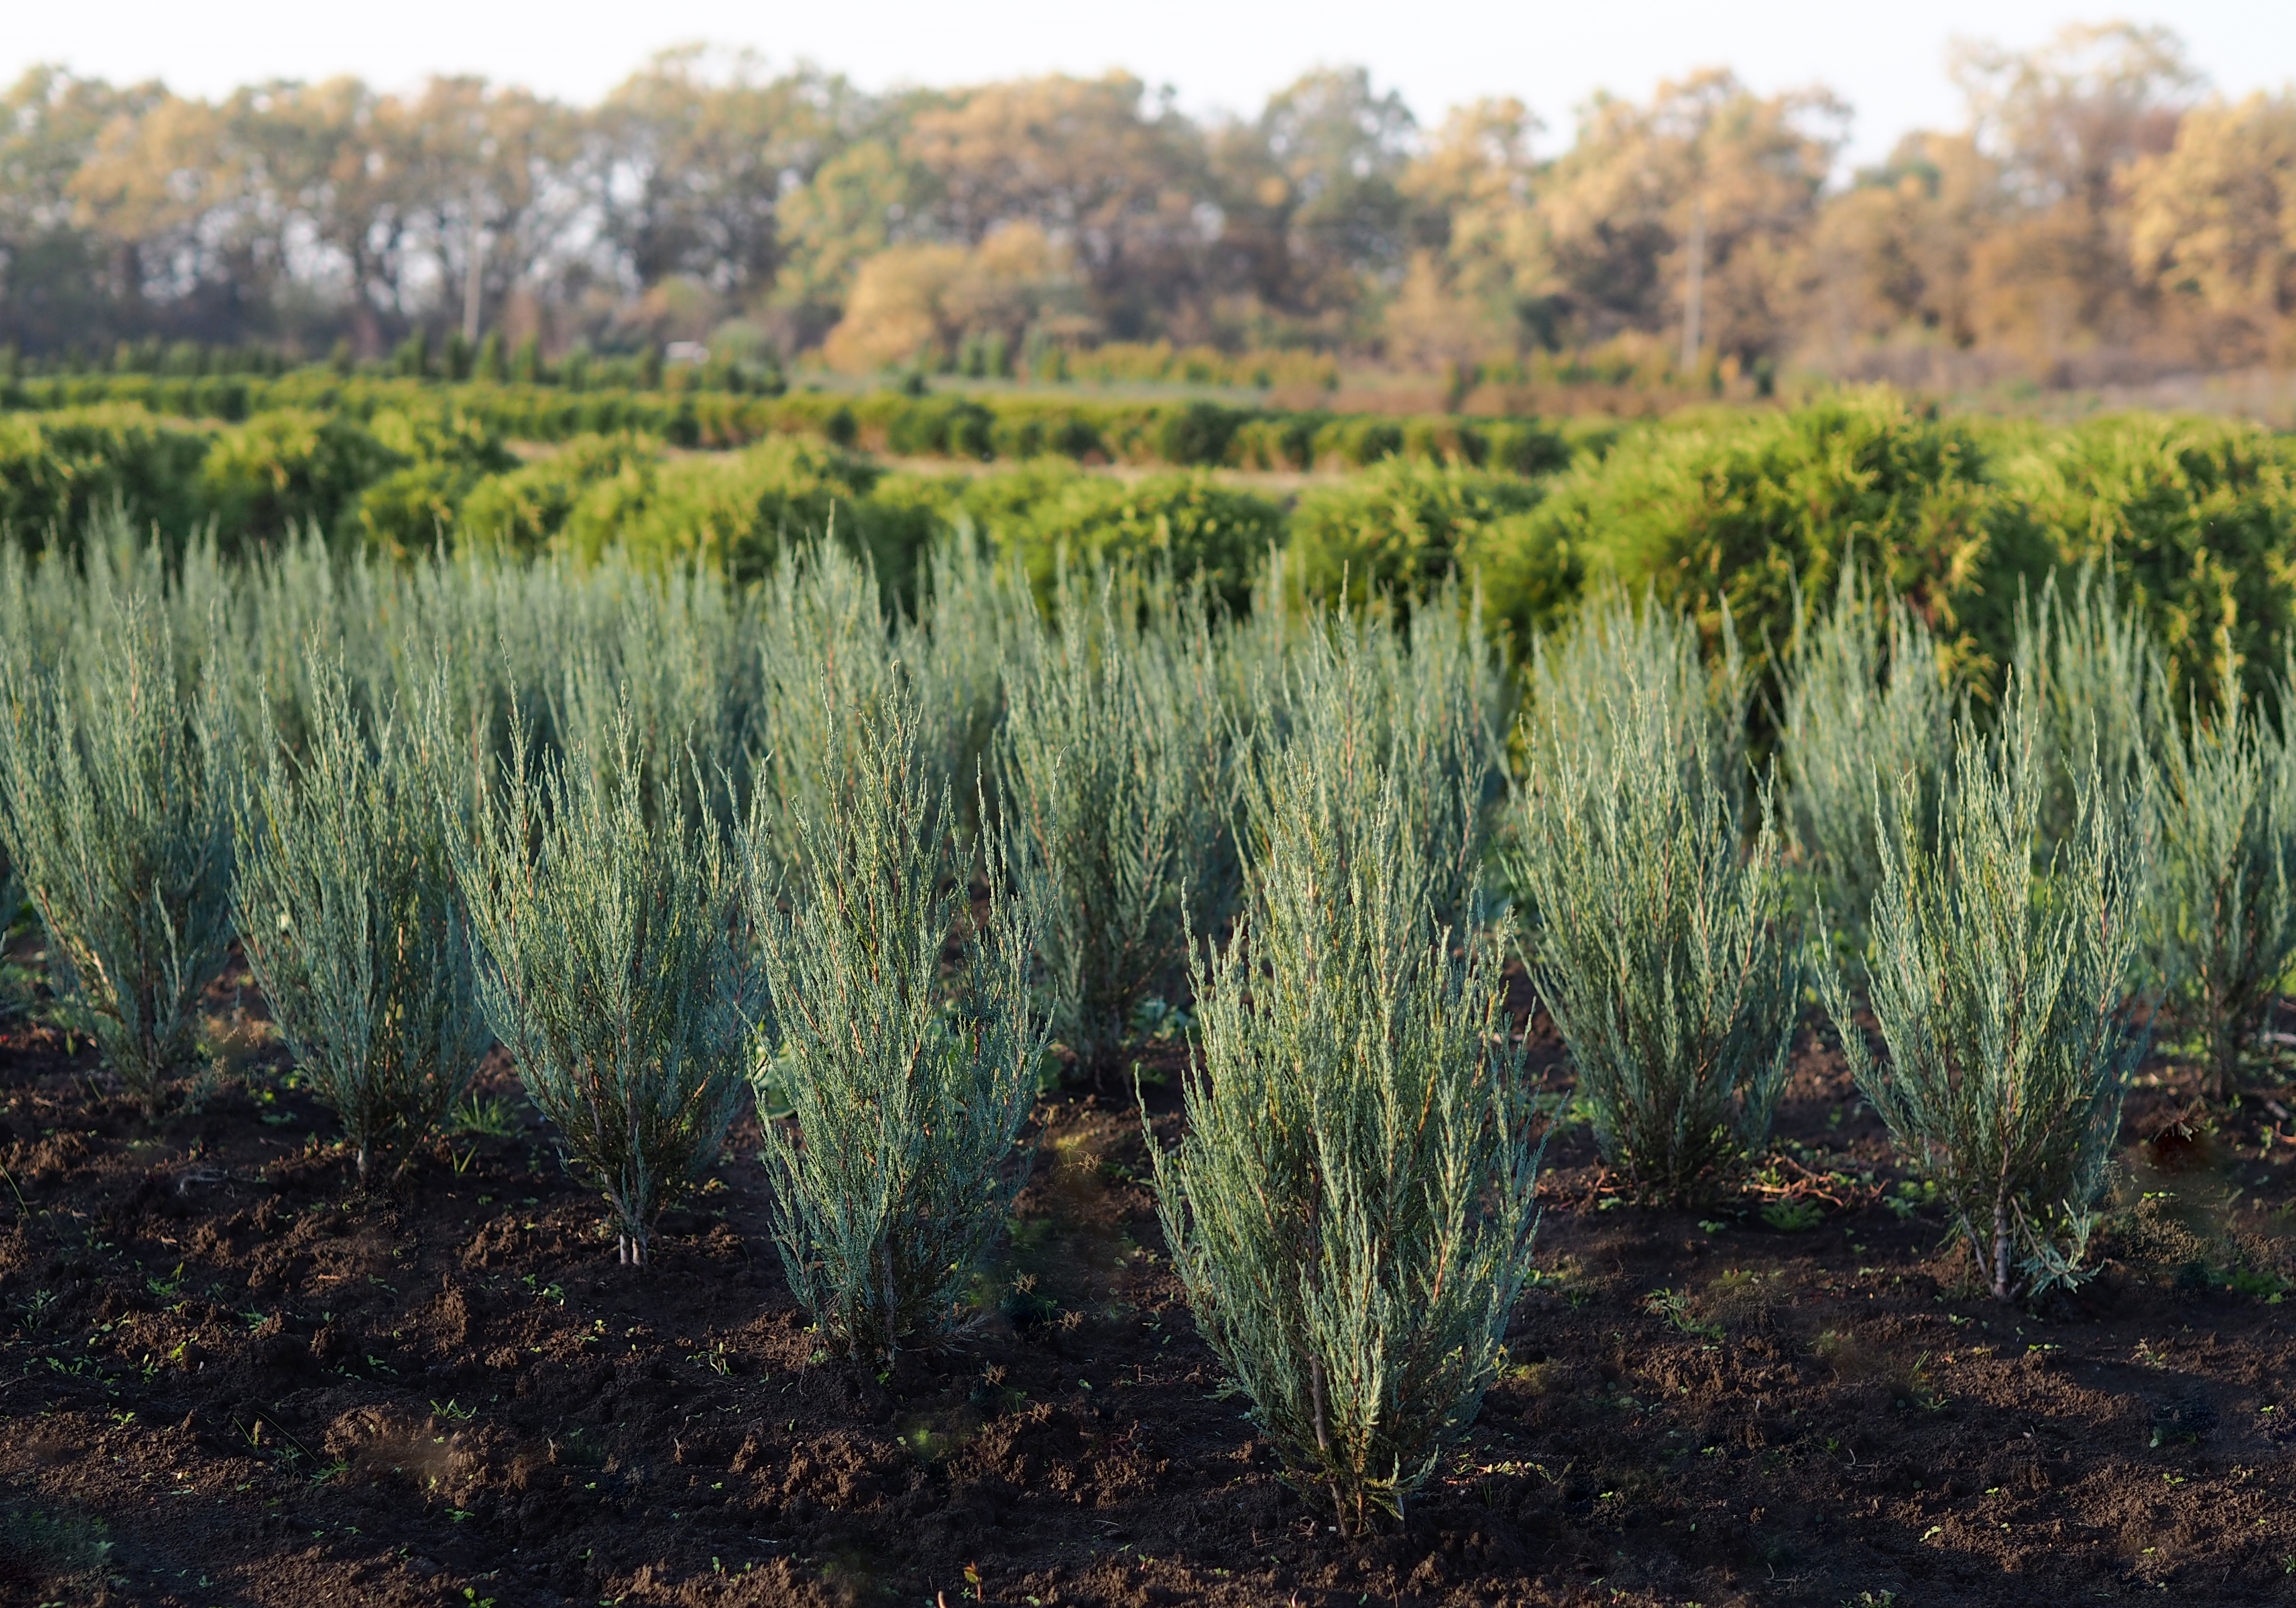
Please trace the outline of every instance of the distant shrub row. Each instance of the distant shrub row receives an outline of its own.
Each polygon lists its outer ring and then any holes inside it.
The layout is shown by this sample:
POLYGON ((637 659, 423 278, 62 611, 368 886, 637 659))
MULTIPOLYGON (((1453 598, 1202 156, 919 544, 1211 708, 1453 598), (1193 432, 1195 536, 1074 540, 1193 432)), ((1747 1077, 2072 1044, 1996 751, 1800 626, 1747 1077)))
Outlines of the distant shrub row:
MULTIPOLYGON (((1037 455, 996 472, 958 474, 899 469, 826 440, 778 434, 734 452, 680 453, 660 437, 627 428, 577 434, 522 462, 480 414, 431 408, 328 412, 316 407, 275 408, 229 424, 165 417, 132 404, 116 403, 0 417, 0 525, 37 548, 53 532, 67 540, 117 505, 136 523, 175 534, 212 521, 226 554, 278 540, 291 529, 314 523, 338 539, 401 555, 448 541, 592 559, 616 545, 651 562, 705 562, 745 580, 761 575, 792 535, 835 528, 890 578, 906 578, 934 532, 964 524, 1021 555, 1033 580, 1046 587, 1062 564, 1127 554, 1163 554, 1237 603, 1264 553, 1284 539, 1292 513, 1277 499, 1220 483, 1203 469, 1171 469, 1136 478, 1089 473, 1062 455, 1037 455)), ((1518 473, 1407 460, 1381 464, 1360 481, 1308 490, 1297 513, 1346 564, 1366 523, 1400 522, 1431 578, 1458 545, 1454 525, 1536 502, 1534 483, 1518 473)), ((903 455, 938 455, 949 439, 924 435, 891 443, 903 455)), ((1181 441, 1176 457, 1214 455, 1205 444, 1181 441)))
POLYGON ((897 456, 947 456, 982 461, 1060 455, 1082 462, 1292 470, 1361 466, 1393 456, 1456 462, 1523 473, 1546 472, 1568 461, 1575 440, 1588 434, 1537 420, 1353 415, 1231 407, 1200 400, 1078 400, 1041 396, 979 397, 889 390, 854 396, 820 391, 775 397, 704 390, 677 392, 482 382, 452 385, 306 369, 275 377, 244 374, 184 376, 102 373, 0 381, 0 412, 37 413, 130 403, 160 415, 234 423, 287 407, 367 420, 381 413, 455 414, 505 439, 552 443, 586 434, 639 431, 683 448, 729 449, 777 435, 797 435, 897 456))
POLYGON ((1585 457, 1550 481, 1536 511, 1466 557, 1480 565, 1496 609, 1520 625, 1536 624, 1584 580, 1609 575, 1651 587, 1694 618, 1710 646, 1718 642, 1725 607, 1757 663, 1767 668, 1846 569, 1859 566, 1910 602, 1940 639, 1964 685, 1984 685, 2009 659, 2019 599, 2054 568, 2105 567, 2162 644, 2177 694, 2210 697, 2232 678, 2259 693, 2278 672, 2296 603, 2296 444, 2245 423, 2162 414, 2120 414, 2064 429, 1946 418, 1879 391, 1829 398, 1785 412, 1725 414, 1625 436, 1599 461, 1585 457))
MULTIPOLYGON (((875 397, 711 398, 652 396, 353 381, 316 388, 300 373, 275 385, 301 400, 229 422, 166 415, 127 401, 0 415, 0 525, 35 546, 114 507, 171 536, 211 521, 226 554, 313 522, 338 540, 400 555, 455 542, 588 560, 616 546, 647 562, 706 563, 742 580, 763 575, 792 535, 834 528, 891 583, 906 585, 936 531, 966 527, 1019 556, 1041 591, 1065 562, 1160 553, 1237 604, 1267 548, 1288 542, 1300 583, 1316 596, 1416 594, 1457 572, 1479 579, 1492 627, 1519 644, 1569 614, 1591 582, 1648 587, 1693 617, 1711 649, 1726 612, 1761 674, 1847 567, 1860 567, 1915 605, 1967 686, 1987 686, 2007 658, 2019 597, 2056 567, 2106 564, 2163 645, 2177 694, 2265 685, 2296 614, 2296 447, 2251 425, 2166 415, 2125 415, 2065 429, 1942 418, 1886 392, 1835 396, 1787 411, 1716 411, 1585 439, 1574 456, 1542 425, 1249 414, 1210 407, 875 397), (1363 471, 1283 496, 1222 480, 1210 465, 1276 466, 1336 460, 1363 471), (993 471, 939 472, 931 458, 1016 459, 993 471), (1103 458, 1152 472, 1089 473, 1074 460, 1103 458)), ((116 391, 250 382, 94 377, 116 391)))

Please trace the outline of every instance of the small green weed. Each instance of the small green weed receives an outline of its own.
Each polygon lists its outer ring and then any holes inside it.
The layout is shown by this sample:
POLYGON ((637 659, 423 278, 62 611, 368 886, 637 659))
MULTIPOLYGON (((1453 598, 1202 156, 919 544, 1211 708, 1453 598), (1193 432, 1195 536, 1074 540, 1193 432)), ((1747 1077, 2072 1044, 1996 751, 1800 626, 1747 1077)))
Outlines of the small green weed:
POLYGON ((1770 1202, 1762 1207, 1759 1213, 1763 1221, 1775 1230, 1785 1233, 1807 1232, 1821 1226, 1825 1218, 1823 1210, 1816 1202, 1807 1200, 1785 1200, 1770 1202))
POLYGON ((2267 1305, 2281 1305, 2292 1285, 2290 1279, 2276 1272, 2248 1268, 2234 1268, 2226 1275, 2226 1287, 2232 1292, 2259 1300, 2267 1305))
POLYGON ((1700 1323, 1692 1312, 1687 1292, 1662 1289, 1652 1293, 1644 1301, 1644 1310, 1664 1320, 1672 1327, 1687 1335, 1719 1341, 1725 1333, 1720 1325, 1700 1323))
POLYGON ((1910 1406, 1933 1411, 1945 1407, 1947 1399, 1934 1388, 1928 1372, 1929 1353, 1923 1351, 1915 1360, 1912 1366, 1890 1382, 1892 1402, 1898 1407, 1910 1406))
POLYGON ((102 1520, 56 1507, 20 1507, 11 1505, 0 1507, 0 1556, 12 1555, 26 1560, 52 1576, 70 1577, 102 1570, 110 1560, 114 1547, 102 1520))
POLYGON ((1939 1196, 1938 1185, 1934 1179, 1900 1181, 1890 1194, 1884 1197, 1882 1203, 1901 1221, 1909 1221, 1923 1209, 1936 1206, 1939 1196))
POLYGON ((515 1107, 511 1099, 499 1095, 482 1098, 473 1094, 455 1108, 450 1120, 453 1132, 505 1140, 513 1136, 520 1126, 515 1107))
POLYGON ((27 1301, 21 1325, 28 1332, 36 1331, 44 1326, 51 1311, 61 1302, 62 1297, 54 1289, 42 1288, 34 1292, 27 1301))

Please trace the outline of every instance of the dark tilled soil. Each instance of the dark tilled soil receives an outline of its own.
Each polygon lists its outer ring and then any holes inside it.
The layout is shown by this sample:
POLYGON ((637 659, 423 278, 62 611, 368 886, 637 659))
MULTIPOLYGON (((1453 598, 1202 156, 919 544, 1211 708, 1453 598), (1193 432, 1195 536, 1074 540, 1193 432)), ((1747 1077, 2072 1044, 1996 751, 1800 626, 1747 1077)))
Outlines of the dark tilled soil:
MULTIPOLYGON (((0 1041, 0 1602, 172 1604, 1896 1604, 2296 1601, 2296 1301, 2281 1305, 2296 1095, 2253 1095, 2219 1125, 2182 1124, 2186 1084, 2157 1069, 2129 1104, 2127 1162, 2093 1283, 2036 1313, 1985 1299, 1936 1210, 1906 1199, 1883 1137, 1825 1047, 1806 1044, 1781 1119, 1784 1157, 1764 1185, 1699 1212, 1647 1210, 1611 1194, 1583 1127, 1558 1134, 1549 1153, 1538 1281, 1520 1306, 1508 1368, 1466 1444, 1391 1532, 1351 1540, 1285 1486, 1201 1343, 1161 1256, 1136 1113, 1111 1096, 1064 1095, 1046 1105, 1040 1163, 971 1335, 880 1378, 820 1358, 771 1251, 753 1128, 642 1270, 618 1268, 592 1195, 567 1176, 502 1068, 488 1075, 514 1128, 440 1145, 383 1204, 357 1202, 326 1115, 255 1058, 200 1111, 146 1124, 58 1034, 18 1016, 0 1041)), ((1152 1091, 1160 1134, 1175 1127, 1170 1083, 1152 1091)))

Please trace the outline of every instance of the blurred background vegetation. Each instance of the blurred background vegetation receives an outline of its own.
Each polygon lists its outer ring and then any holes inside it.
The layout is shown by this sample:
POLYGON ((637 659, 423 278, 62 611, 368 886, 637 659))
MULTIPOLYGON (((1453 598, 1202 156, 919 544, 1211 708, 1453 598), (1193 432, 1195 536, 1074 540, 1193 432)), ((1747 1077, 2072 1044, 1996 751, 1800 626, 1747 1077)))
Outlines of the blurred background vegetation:
POLYGON ((2296 94, 2212 98, 2170 32, 2116 23, 2072 29, 2028 54, 1965 45, 1949 62, 1968 107, 1962 127, 1912 132, 1878 168, 1840 171, 1849 108, 1822 89, 1765 97, 1721 70, 1661 85, 1646 101, 1600 95, 1556 132, 1515 100, 1484 100, 1426 121, 1360 68, 1318 70, 1274 95, 1255 117, 1196 119, 1125 74, 866 94, 836 74, 681 51, 657 57, 594 107, 470 78, 441 78, 402 94, 353 80, 252 85, 215 102, 37 69, 0 95, 0 360, 11 376, 95 369, 181 376, 307 363, 652 390, 681 365, 751 390, 903 371, 979 384, 1179 387, 1340 412, 1631 412, 1846 379, 2007 401, 2067 388, 2276 416, 2296 408, 2296 94))

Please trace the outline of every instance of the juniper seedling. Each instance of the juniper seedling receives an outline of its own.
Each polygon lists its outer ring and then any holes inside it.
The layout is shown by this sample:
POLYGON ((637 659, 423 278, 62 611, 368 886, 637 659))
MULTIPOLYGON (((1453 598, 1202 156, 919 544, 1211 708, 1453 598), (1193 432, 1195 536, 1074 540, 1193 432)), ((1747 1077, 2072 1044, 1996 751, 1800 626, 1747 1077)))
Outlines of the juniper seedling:
POLYGON ((611 768, 617 761, 617 727, 627 717, 638 744, 649 819, 712 820, 730 825, 736 797, 746 796, 749 725, 758 668, 740 614, 722 586, 688 570, 660 577, 625 576, 608 615, 591 634, 562 645, 558 676, 546 682, 550 722, 561 755, 583 754, 611 768))
MULTIPOLYGON (((478 995, 490 1029, 512 1054, 530 1099, 558 1130, 570 1159, 603 1190, 617 1236, 619 1260, 644 1263, 659 1210, 700 1183, 716 1160, 745 1084, 755 983, 741 928, 744 910, 740 879, 717 829, 646 819, 644 754, 627 712, 616 728, 614 762, 601 766, 582 754, 562 763, 533 754, 528 723, 513 715, 511 757, 498 791, 468 836, 449 836, 457 878, 480 949, 478 995)), ((437 806, 451 825, 459 801, 442 786, 437 806)), ((427 718, 442 725, 447 713, 436 703, 427 718)))
POLYGON ((1387 638, 1407 650, 1406 660, 1382 651, 1392 692, 1389 762, 1401 775, 1417 778, 1407 786, 1423 841, 1447 847, 1464 839, 1467 846, 1436 893, 1438 916, 1456 925, 1463 917, 1488 843, 1487 814, 1505 791, 1505 735, 1515 713, 1515 683, 1483 625, 1484 602, 1480 591, 1450 579, 1432 589, 1412 611, 1408 624, 1387 638))
MULTIPOLYGON (((12 690, 29 670, 35 645, 35 632, 28 595, 27 563, 22 551, 13 542, 0 537, 0 700, 12 698, 12 690)), ((4 792, 0 792, 0 944, 4 942, 23 905, 23 890, 9 850, 4 792)), ((0 741, 15 742, 12 726, 0 726, 0 741)), ((0 776, 5 774, 5 759, 0 759, 0 776)))
POLYGON ((1823 997, 1859 1087, 1886 1120, 1897 1145, 1938 1185, 1995 1296, 2005 1301, 2077 1280, 2118 1126, 2123 1091, 2145 1041, 2123 1014, 2124 990, 2136 948, 2143 874, 2139 813, 2091 767, 2066 841, 2034 869, 2049 785, 2038 711, 2013 675, 1998 734, 1988 740, 1966 718, 1957 726, 1954 789, 1938 808, 1934 853, 1923 849, 1920 795, 1909 779, 1898 786, 1882 841, 1882 879, 1874 904, 1867 997, 1889 1054, 1877 1061, 1853 1014, 1855 1002, 1837 971, 1823 973, 1823 997))
POLYGON ((776 1120, 759 1088, 775 1242, 791 1291, 842 1350, 885 1363, 905 1344, 945 1333, 959 1321, 961 1292, 1027 1177, 1029 1153, 1018 1140, 1033 1101, 1046 1037, 1029 1001, 1030 954, 1041 915, 1004 881, 996 852, 988 855, 988 916, 966 934, 963 964, 945 979, 944 948, 968 925, 966 866, 954 841, 955 814, 947 787, 931 781, 913 694, 892 686, 857 709, 824 677, 824 711, 857 739, 816 754, 817 770, 789 819, 794 841, 768 852, 769 806, 754 810, 745 838, 754 915, 771 1007, 768 1072, 794 1126, 776 1120), (785 909, 767 880, 773 866, 786 866, 785 909))
POLYGON ((1521 736, 1524 764, 1535 773, 1558 751, 1576 759, 1587 759, 1621 741, 1642 742, 1621 732, 1620 724, 1644 705, 1668 724, 1667 749, 1724 790, 1733 813, 1743 814, 1751 676, 1725 605, 1718 659, 1710 667, 1702 654, 1697 632, 1689 619, 1647 595, 1639 606, 1622 592, 1588 600, 1570 630, 1533 643, 1521 736))
MULTIPOLYGON (((23 906, 23 893, 14 866, 6 851, 4 817, 0 817, 0 945, 4 945, 23 906)), ((0 761, 0 774, 4 774, 5 761, 0 761)))
POLYGON ((1693 1197, 1766 1143, 1797 1021, 1802 978, 1797 944, 1785 929, 1784 881, 1770 788, 1758 790, 1759 821, 1748 846, 1724 768, 1735 757, 1704 720, 1662 701, 1667 693, 1631 683, 1601 715, 1602 740, 1576 742, 1552 735, 1532 749, 1538 759, 1518 790, 1509 873, 1536 919, 1523 947, 1532 980, 1569 1049, 1604 1159, 1643 1193, 1676 1202, 1693 1197))
POLYGON ((963 812, 979 797, 972 785, 985 763, 994 767, 993 748, 1004 713, 1007 684, 1032 664, 1044 636, 1033 592, 1020 563, 988 550, 969 529, 931 549, 922 578, 916 618, 903 622, 896 644, 898 657, 918 696, 925 745, 934 775, 946 778, 963 812))
POLYGON ((2044 848, 2070 840, 2082 808, 2081 795, 2092 775, 2123 804, 2147 788, 2158 731, 2172 718, 2163 660, 2139 612, 2120 606, 2112 573, 2082 570, 2067 597, 2052 574, 2035 605, 2020 597, 2013 663, 2036 727, 2048 785, 2039 817, 2044 848))
POLYGON ((1281 696, 1271 698, 1271 688, 1280 694, 1286 685, 1289 664, 1310 628, 1319 621, 1319 613, 1300 603, 1299 562, 1282 546, 1272 547, 1262 556, 1255 575, 1248 610, 1225 621, 1218 638, 1218 668, 1222 698, 1233 726, 1244 737, 1252 735, 1262 715, 1283 715, 1286 700, 1281 696))
POLYGON ((1197 965, 1201 1056, 1184 1090, 1189 1128, 1175 1151, 1150 1144, 1164 1233, 1205 1340, 1247 1393, 1295 1489, 1331 1502, 1340 1523, 1357 1530, 1378 1511, 1396 1515, 1472 1421, 1500 1360, 1502 1334, 1530 1261, 1537 1158, 1528 1144, 1529 1107, 1498 984, 1499 950, 1478 921, 1456 934, 1436 922, 1432 897, 1456 848, 1426 843, 1415 833, 1399 775, 1381 762, 1356 710, 1311 707, 1288 744, 1261 746, 1250 795, 1251 899, 1226 956, 1197 965))
POLYGON ((1053 1004, 1054 1030, 1095 1072, 1120 1048, 1136 1005, 1185 975, 1189 927, 1208 931, 1223 920, 1231 890, 1233 860, 1226 792, 1228 744, 1218 694, 1210 626, 1200 606, 1144 631, 1118 578, 1103 572, 1096 587, 1063 580, 1057 631, 1013 677, 998 751, 1004 833, 1013 880, 1028 885, 1048 915, 1038 948, 1053 1004))
MULTIPOLYGON (((2235 684, 2230 702, 2207 723, 2196 705, 2183 729, 2162 733, 2156 807, 2160 856, 2149 905, 2157 970, 2169 982, 2178 1014, 2205 1035, 2208 1055, 2207 1093, 2218 1100, 2234 1093, 2242 1057, 2296 953, 2296 905, 2292 905, 2292 880, 2296 880, 2296 750, 2284 724, 2275 723, 2242 699, 2235 684)), ((2289 692, 2283 690, 2281 722, 2288 718, 2289 692)))
POLYGON ((240 824, 236 911, 244 954, 304 1079, 345 1125, 362 1190, 396 1179, 416 1148, 462 1098, 490 1038, 475 993, 466 924, 450 861, 448 837, 467 835, 468 821, 442 817, 435 779, 459 762, 435 723, 401 721, 387 712, 363 732, 342 667, 312 653, 299 716, 308 741, 299 759, 275 746, 240 824))
POLYGON ((1282 705, 1262 708, 1252 721, 1256 730, 1292 740, 1304 727, 1344 709, 1361 727, 1378 764, 1395 777, 1413 839, 1439 861, 1440 874, 1431 892, 1437 918, 1456 926, 1465 921, 1486 846, 1486 813, 1505 777, 1498 734, 1505 729, 1508 682, 1480 624, 1480 599, 1448 582, 1423 600, 1405 627, 1395 624, 1390 609, 1378 605, 1360 617, 1325 614, 1304 622, 1290 653, 1282 705))
POLYGON ((827 800, 819 791, 826 776, 840 774, 843 751, 856 741, 849 719, 836 713, 873 707, 901 674, 892 657, 878 583, 867 564, 834 542, 823 541, 783 555, 767 586, 758 635, 761 682, 755 740, 760 752, 755 796, 768 811, 762 849, 768 856, 797 842, 797 819, 825 820, 827 800))
MULTIPOLYGON (((0 537, 0 700, 12 699, 12 690, 29 669, 33 644, 33 628, 28 604, 25 556, 13 542, 0 537)), ((0 942, 4 942, 22 905, 22 890, 9 851, 4 792, 0 792, 0 942)), ((14 743, 12 726, 0 726, 0 739, 14 743)), ((5 774, 5 760, 0 760, 0 776, 5 774)))
POLYGON ((1921 798, 1920 819, 1931 821, 1951 751, 1954 707, 1933 634, 1901 600, 1884 603, 1871 595, 1859 572, 1846 569, 1830 613, 1797 635, 1791 653, 1780 745, 1795 837, 1815 865, 1831 915, 1840 923, 1853 955, 1863 956, 1872 899, 1881 874, 1875 804, 1902 777, 1912 777, 1921 798))
POLYGON ((240 778, 233 722, 210 678, 188 698, 178 692, 173 632, 146 603, 132 598, 110 610, 100 628, 76 636, 54 672, 14 666, 0 691, 0 834, 45 931, 53 987, 70 1021, 92 1039, 151 1117, 161 1109, 170 1077, 193 1050, 201 991, 222 969, 231 935, 232 841, 240 778))

